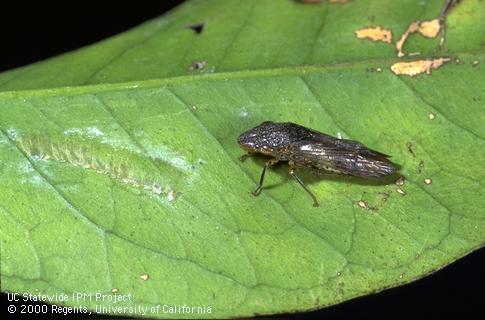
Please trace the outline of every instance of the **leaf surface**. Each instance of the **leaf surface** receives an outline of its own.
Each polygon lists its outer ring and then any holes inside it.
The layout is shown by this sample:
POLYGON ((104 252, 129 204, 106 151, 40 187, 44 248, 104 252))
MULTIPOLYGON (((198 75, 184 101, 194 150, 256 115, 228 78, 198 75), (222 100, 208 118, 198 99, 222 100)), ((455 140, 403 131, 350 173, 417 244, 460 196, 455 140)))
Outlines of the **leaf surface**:
POLYGON ((485 178, 485 79, 481 36, 485 30, 485 13, 478 0, 463 1, 448 15, 445 48, 439 50, 439 40, 412 35, 405 46, 406 52, 418 52, 425 58, 444 56, 454 59, 428 75, 398 77, 388 69, 397 60, 395 45, 356 38, 354 31, 372 25, 392 29, 394 43, 413 21, 435 19, 443 6, 439 1, 353 1, 343 4, 303 4, 292 1, 210 1, 189 1, 167 15, 95 45, 0 75, 0 214, 2 291, 69 295, 68 306, 83 306, 97 312, 120 313, 96 308, 114 306, 109 300, 74 301, 72 293, 131 294, 131 301, 117 302, 125 314, 139 315, 133 307, 177 306, 204 307, 206 312, 147 312, 149 317, 238 317, 315 309, 413 281, 484 245, 485 205, 483 182, 485 178), (329 134, 357 140, 391 156, 405 178, 404 186, 395 186, 394 180, 370 181, 331 175, 316 178, 303 172, 302 177, 317 196, 322 207, 313 209, 310 198, 289 176, 286 164, 268 171, 265 190, 256 198, 249 193, 256 187, 265 159, 255 157, 242 163, 237 159, 243 152, 235 142, 240 133, 267 120, 296 122, 329 134), (196 23, 205 23, 200 34, 187 27, 196 23), (191 68, 193 61, 207 62, 201 70, 191 68))

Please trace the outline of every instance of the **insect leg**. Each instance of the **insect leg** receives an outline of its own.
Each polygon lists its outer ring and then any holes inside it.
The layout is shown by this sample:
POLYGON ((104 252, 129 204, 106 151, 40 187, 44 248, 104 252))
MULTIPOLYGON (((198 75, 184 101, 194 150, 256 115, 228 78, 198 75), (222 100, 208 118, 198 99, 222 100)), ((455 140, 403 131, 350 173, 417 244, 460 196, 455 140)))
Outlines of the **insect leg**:
POLYGON ((240 162, 244 162, 247 158, 251 156, 253 154, 247 153, 242 155, 239 157, 240 162))
POLYGON ((255 155, 255 153, 251 151, 248 151, 247 153, 240 156, 239 159, 242 162, 244 162, 247 158, 255 155))
POLYGON ((276 159, 271 159, 267 161, 263 169, 260 179, 259 184, 256 190, 251 193, 255 196, 259 195, 263 187, 263 185, 265 174, 267 167, 268 167, 275 164, 280 160, 276 159))
POLYGON ((296 166, 292 163, 290 161, 289 166, 290 164, 289 172, 290 174, 303 188, 311 197, 313 201, 313 206, 315 207, 319 207, 319 204, 315 195, 309 189, 304 183, 296 174, 296 166))

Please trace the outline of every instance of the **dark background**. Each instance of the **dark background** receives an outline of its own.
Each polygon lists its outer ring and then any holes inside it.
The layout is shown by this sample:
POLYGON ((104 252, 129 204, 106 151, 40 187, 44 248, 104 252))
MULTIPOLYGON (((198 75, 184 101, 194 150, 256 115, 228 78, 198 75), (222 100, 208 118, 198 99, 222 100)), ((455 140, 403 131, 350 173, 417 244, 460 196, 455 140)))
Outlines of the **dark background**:
MULTIPOLYGON (((71 2, 63 5, 47 6, 44 2, 36 6, 18 3, 17 7, 3 8, 0 21, 1 33, 0 72, 34 62, 96 42, 129 29, 149 19, 157 17, 183 1, 124 2, 120 1, 112 7, 82 5, 71 2)), ((453 317, 467 319, 485 319, 485 249, 482 248, 432 275, 405 286, 392 289, 376 294, 356 299, 322 310, 299 314, 285 315, 286 318, 306 319, 311 317, 323 319, 345 319, 354 318, 365 319, 414 318, 446 318, 453 317)), ((0 312, 1 316, 9 316, 6 310, 8 303, 5 294, 1 294, 0 312)), ((96 318, 119 319, 115 317, 99 316, 96 318)), ((67 319, 67 317, 52 317, 52 319, 67 319)))

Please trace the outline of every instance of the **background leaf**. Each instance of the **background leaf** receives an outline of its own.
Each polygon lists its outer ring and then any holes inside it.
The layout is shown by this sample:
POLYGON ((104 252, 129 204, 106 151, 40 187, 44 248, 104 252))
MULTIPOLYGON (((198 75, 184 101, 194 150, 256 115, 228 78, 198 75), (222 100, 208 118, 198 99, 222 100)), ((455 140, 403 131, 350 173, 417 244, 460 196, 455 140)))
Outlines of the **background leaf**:
MULTIPOLYGON (((420 51, 425 57, 449 55, 455 59, 429 76, 398 78, 387 69, 396 59, 393 45, 356 39, 353 31, 372 24, 391 28, 396 39, 412 21, 437 18, 443 3, 410 1, 388 4, 365 1, 336 4, 304 5, 288 1, 191 1, 166 16, 101 43, 46 61, 0 75, 1 174, 3 183, 0 192, 2 290, 33 293, 88 292, 132 294, 132 301, 118 305, 155 306, 159 304, 210 306, 213 312, 186 316, 225 317, 313 309, 411 281, 441 267, 483 245, 483 175, 484 146, 483 75, 480 64, 484 50, 477 30, 484 30, 483 14, 478 1, 463 1, 449 16, 445 49, 439 52, 438 41, 413 36, 406 45, 407 52, 420 51), (258 198, 251 197, 264 160, 256 159, 240 163, 237 159, 242 152, 234 141, 240 132, 267 120, 297 122, 325 132, 358 140, 375 149, 391 154, 406 178, 403 196, 395 192, 396 185, 368 183, 340 176, 317 179, 304 175, 323 207, 313 209, 309 197, 287 177, 287 167, 281 166, 268 174, 268 186, 258 198), (199 35, 186 26, 204 21, 204 30, 199 35), (189 70, 193 61, 207 61, 202 70, 189 70), (363 210, 355 202, 365 200, 373 210, 363 210), (384 72, 369 72, 380 67, 384 72)), ((112 302, 83 302, 89 309, 112 302)), ((176 314, 150 314, 161 317, 181 317, 176 314)))

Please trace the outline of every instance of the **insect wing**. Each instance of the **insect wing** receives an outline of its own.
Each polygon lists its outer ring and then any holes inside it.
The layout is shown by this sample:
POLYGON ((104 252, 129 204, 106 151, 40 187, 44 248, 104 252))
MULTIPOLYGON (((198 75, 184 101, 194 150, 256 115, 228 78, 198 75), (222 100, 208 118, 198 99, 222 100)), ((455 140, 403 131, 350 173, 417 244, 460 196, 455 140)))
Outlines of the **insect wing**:
POLYGON ((329 167, 333 167, 336 158, 346 155, 338 151, 336 147, 326 143, 311 141, 300 141, 290 145, 290 160, 294 162, 298 166, 310 169, 329 169, 329 167))
MULTIPOLYGON (((393 173, 395 169, 391 163, 383 155, 366 148, 359 143, 357 148, 348 148, 344 145, 327 141, 323 142, 319 141, 300 141, 290 145, 291 153, 290 160, 294 161, 297 166, 314 170, 321 170, 339 172, 356 176, 367 177, 379 177, 388 175, 393 173)), ((335 142, 340 141, 335 138, 335 142)))
POLYGON ((336 148, 340 150, 347 150, 347 152, 353 153, 357 152, 362 155, 366 156, 379 158, 381 157, 386 158, 390 157, 389 155, 370 149, 365 146, 357 141, 345 139, 339 139, 329 135, 310 129, 307 129, 312 133, 311 141, 312 140, 319 142, 324 146, 328 148, 336 148))

